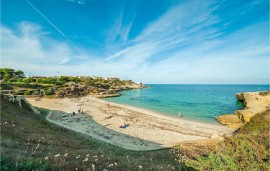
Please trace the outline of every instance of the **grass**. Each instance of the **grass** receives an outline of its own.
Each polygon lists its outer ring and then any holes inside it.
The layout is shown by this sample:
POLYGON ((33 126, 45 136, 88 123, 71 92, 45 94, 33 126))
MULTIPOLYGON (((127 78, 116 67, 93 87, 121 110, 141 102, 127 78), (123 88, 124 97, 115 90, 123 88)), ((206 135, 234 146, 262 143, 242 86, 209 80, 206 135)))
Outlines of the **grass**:
POLYGON ((103 169, 120 171, 125 170, 182 170, 179 168, 192 170, 192 168, 188 168, 174 157, 178 155, 173 150, 169 149, 158 150, 145 152, 138 152, 126 150, 85 136, 47 122, 45 119, 47 111, 43 109, 38 109, 41 111, 41 115, 36 115, 27 110, 19 108, 20 107, 4 99, 1 99, 1 170, 85 170, 103 170, 103 169))
POLYGON ((186 164, 199 170, 270 170, 269 155, 270 157, 269 138, 269 109, 268 111, 258 114, 252 118, 250 122, 240 129, 235 136, 225 138, 225 141, 217 145, 213 151, 213 149, 209 150, 205 147, 203 147, 206 154, 202 155, 194 155, 187 160, 186 159, 186 164))

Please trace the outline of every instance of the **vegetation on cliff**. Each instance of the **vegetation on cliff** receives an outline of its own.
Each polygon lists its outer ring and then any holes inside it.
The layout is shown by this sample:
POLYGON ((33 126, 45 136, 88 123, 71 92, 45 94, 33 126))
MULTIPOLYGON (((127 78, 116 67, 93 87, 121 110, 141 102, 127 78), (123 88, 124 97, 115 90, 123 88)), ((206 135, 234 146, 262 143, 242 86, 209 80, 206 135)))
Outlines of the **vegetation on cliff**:
POLYGON ((129 89, 140 88, 146 87, 144 85, 139 83, 135 83, 131 80, 120 80, 119 78, 107 77, 99 77, 77 76, 56 76, 52 77, 34 76, 26 78, 23 71, 20 70, 16 71, 10 68, 1 68, 1 90, 12 90, 14 95, 32 95, 38 96, 58 97, 60 98, 65 97, 75 97, 80 96, 91 95, 99 97, 113 96, 118 96, 117 91, 129 89))
POLYGON ((269 132, 269 108, 268 110, 258 114, 251 118, 250 122, 245 125, 241 128, 231 137, 226 137, 224 141, 220 143, 214 144, 210 143, 204 144, 189 144, 189 147, 182 148, 184 154, 182 155, 187 156, 186 163, 188 165, 199 170, 264 170, 270 170, 269 159, 270 159, 269 132))

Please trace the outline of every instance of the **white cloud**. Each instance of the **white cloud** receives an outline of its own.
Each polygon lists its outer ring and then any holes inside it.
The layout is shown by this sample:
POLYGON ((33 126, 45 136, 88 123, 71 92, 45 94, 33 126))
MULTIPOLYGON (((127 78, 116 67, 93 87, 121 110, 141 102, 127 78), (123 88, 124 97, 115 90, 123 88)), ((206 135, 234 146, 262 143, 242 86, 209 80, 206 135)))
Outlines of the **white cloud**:
POLYGON ((11 67, 17 69, 21 69, 29 73, 40 75, 87 75, 116 76, 122 78, 127 78, 146 83, 255 83, 268 83, 269 79, 268 70, 269 59, 268 54, 269 50, 267 37, 264 36, 268 34, 268 23, 258 23, 237 31, 228 35, 224 35, 220 38, 224 30, 212 26, 220 22, 219 18, 213 14, 213 3, 210 1, 186 1, 170 9, 162 16, 155 21, 149 24, 135 40, 128 40, 127 36, 132 23, 123 26, 121 16, 114 28, 109 33, 108 42, 112 47, 115 46, 117 50, 107 56, 107 52, 98 57, 91 55, 91 52, 78 48, 72 45, 54 40, 50 38, 50 34, 45 32, 41 27, 32 23, 24 22, 18 25, 17 30, 1 26, 1 41, 2 49, 1 54, 3 67, 11 67), (119 45, 113 45, 113 33, 121 34, 122 40, 119 45), (118 50, 123 44, 125 48, 118 50))

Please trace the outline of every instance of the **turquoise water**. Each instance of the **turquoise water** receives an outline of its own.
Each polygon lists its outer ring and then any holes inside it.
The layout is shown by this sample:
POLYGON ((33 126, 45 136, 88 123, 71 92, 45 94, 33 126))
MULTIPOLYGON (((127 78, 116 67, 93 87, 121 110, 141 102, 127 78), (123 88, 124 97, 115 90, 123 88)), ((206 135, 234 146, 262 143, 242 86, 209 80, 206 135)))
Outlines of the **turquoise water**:
POLYGON ((264 91, 269 90, 269 85, 184 85, 162 84, 153 84, 151 85, 147 85, 151 88, 128 90, 119 92, 122 94, 120 97, 106 98, 105 100, 107 101, 119 103, 147 109, 168 115, 177 117, 179 112, 183 113, 183 118, 190 120, 195 120, 205 122, 216 123, 214 118, 218 116, 223 114, 232 113, 236 110, 244 108, 243 104, 236 99, 235 94, 239 92, 243 92, 264 91))

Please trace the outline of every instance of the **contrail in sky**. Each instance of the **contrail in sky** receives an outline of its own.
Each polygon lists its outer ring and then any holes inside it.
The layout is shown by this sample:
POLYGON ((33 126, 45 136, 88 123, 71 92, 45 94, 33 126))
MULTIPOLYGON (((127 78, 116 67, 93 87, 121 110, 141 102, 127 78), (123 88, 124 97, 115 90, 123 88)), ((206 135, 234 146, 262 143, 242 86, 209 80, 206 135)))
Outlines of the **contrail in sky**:
POLYGON ((50 25, 54 28, 63 36, 68 40, 70 41, 70 40, 59 28, 55 25, 44 15, 30 2, 27 0, 25 0, 30 6, 44 18, 50 25))

